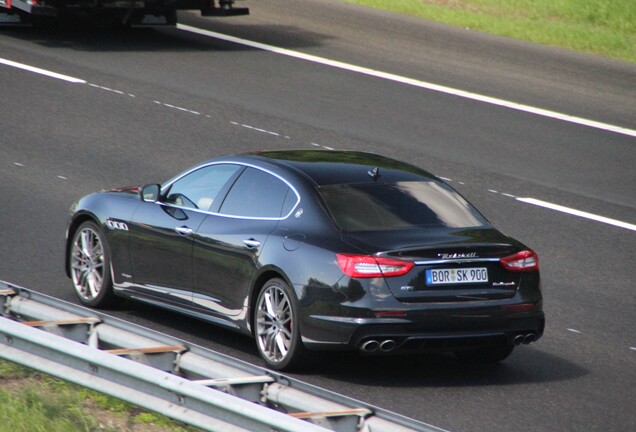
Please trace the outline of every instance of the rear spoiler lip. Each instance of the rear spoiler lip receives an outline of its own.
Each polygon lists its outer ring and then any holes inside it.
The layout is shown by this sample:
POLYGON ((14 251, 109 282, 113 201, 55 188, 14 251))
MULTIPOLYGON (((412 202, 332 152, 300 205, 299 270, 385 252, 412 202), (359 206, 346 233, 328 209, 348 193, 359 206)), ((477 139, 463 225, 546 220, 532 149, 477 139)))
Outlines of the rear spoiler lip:
POLYGON ((519 252, 525 248, 523 245, 512 242, 508 243, 478 243, 440 244, 430 245, 385 251, 374 254, 378 256, 414 261, 418 264, 427 264, 457 262, 474 262, 497 261, 501 258, 519 252), (425 254, 422 252, 429 252, 430 254, 425 254))
POLYGON ((435 265, 453 263, 468 263, 491 262, 499 262, 501 258, 457 258, 455 259, 429 260, 423 260, 415 261, 415 265, 435 265))

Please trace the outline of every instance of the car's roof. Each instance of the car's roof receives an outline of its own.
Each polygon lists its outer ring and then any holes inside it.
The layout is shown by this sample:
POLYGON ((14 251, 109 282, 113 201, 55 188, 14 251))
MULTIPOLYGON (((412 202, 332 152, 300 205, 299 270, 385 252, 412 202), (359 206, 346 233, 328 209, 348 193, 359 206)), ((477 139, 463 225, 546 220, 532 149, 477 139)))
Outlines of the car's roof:
POLYGON ((355 151, 302 150, 277 150, 254 152, 242 155, 250 159, 256 159, 284 169, 292 169, 302 173, 312 181, 317 187, 340 184, 363 183, 367 182, 392 183, 400 181, 428 180, 437 179, 431 173, 411 165, 378 154, 355 151), (373 172, 377 167, 378 176, 374 176, 373 172))

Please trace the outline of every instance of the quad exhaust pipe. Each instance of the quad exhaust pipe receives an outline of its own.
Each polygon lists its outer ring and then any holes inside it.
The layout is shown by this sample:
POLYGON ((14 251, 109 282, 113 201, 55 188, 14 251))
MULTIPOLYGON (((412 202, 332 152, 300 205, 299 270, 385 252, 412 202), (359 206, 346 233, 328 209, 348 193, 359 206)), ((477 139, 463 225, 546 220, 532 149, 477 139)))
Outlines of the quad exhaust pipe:
MULTIPOLYGON (((397 346, 397 342, 392 339, 369 339, 362 343, 358 348, 364 353, 372 353, 377 352, 388 353, 394 350, 397 346)), ((513 345, 517 346, 523 344, 529 344, 537 339, 537 335, 533 332, 516 334, 512 340, 513 345)))
POLYGON ((371 339, 366 341, 360 345, 360 351, 367 353, 372 353, 378 351, 378 350, 382 352, 387 353, 395 349, 397 345, 394 339, 379 340, 371 339))
POLYGON ((391 339, 388 339, 380 343, 380 350, 383 352, 389 352, 393 350, 396 346, 397 345, 395 341, 391 339))
POLYGON ((368 340, 361 345, 360 349, 364 352, 369 353, 374 352, 378 350, 380 346, 380 343, 376 340, 368 340))
POLYGON ((536 334, 534 333, 528 333, 526 334, 520 334, 514 337, 513 340, 513 345, 517 346, 523 344, 528 344, 536 340, 536 334))

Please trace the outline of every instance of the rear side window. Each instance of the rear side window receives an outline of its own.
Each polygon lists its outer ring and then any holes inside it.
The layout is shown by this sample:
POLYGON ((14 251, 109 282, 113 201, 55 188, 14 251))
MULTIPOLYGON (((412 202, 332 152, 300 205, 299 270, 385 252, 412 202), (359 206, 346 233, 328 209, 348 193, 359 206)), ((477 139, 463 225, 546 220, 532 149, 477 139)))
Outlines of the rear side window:
POLYGON ((336 224, 344 231, 370 231, 397 230, 426 227, 450 227, 455 228, 484 226, 489 224, 464 198, 444 183, 432 181, 407 181, 390 184, 380 184, 374 183, 335 185, 321 188, 320 193, 336 224))
POLYGON ((240 176, 230 190, 220 209, 220 213, 231 216, 254 218, 278 218, 286 216, 291 210, 289 200, 295 205, 298 198, 288 185, 278 178, 266 172, 252 168, 247 168, 240 176), (283 213, 284 206, 288 209, 287 213, 283 213))

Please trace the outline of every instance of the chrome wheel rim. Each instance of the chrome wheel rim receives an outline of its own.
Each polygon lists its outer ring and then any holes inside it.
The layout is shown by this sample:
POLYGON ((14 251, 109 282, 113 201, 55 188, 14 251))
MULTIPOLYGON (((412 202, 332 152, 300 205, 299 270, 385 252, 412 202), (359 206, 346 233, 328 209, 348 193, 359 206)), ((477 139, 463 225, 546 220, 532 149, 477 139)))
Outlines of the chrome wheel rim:
POLYGON ((291 347, 293 334, 293 315, 290 300, 284 290, 278 286, 270 286, 264 291, 260 297, 257 312, 257 337, 260 350, 269 361, 276 363, 283 361, 286 357, 291 347))
POLYGON ((71 253, 71 258, 70 262, 72 279, 76 291, 80 297, 88 301, 94 300, 100 293, 103 287, 104 275, 104 251, 102 243, 99 236, 95 230, 89 227, 86 227, 76 234, 71 253))

